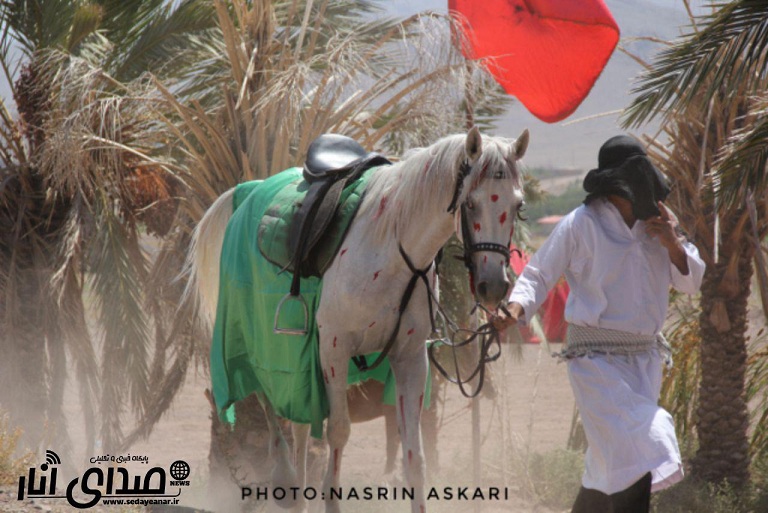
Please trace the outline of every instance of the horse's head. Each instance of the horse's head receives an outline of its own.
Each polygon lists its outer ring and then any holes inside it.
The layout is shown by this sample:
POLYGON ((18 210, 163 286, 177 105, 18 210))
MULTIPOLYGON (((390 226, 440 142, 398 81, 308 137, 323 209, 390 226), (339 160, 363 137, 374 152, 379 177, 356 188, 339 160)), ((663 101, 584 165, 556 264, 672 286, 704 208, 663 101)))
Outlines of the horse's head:
POLYGON ((491 137, 483 139, 476 127, 470 130, 466 137, 465 156, 460 179, 463 183, 464 194, 455 195, 459 209, 461 222, 460 234, 464 244, 465 254, 470 271, 475 298, 487 309, 494 311, 500 302, 505 299, 509 291, 510 282, 507 275, 511 239, 523 200, 522 179, 517 165, 526 151, 530 135, 527 128, 516 141, 491 137))

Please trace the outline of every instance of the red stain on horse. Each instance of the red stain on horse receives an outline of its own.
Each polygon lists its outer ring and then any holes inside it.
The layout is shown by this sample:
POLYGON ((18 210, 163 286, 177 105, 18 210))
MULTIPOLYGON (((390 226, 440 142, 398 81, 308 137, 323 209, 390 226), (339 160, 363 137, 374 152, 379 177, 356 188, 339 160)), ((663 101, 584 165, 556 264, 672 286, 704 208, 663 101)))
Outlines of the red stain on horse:
POLYGON ((342 249, 340 253, 340 257, 344 255, 348 250, 348 248, 343 248, 345 249, 342 249))
POLYGON ((334 348, 337 347, 337 337, 334 337, 333 342, 333 346, 334 348))
POLYGON ((335 378, 335 370, 333 366, 331 368, 331 377, 334 378, 335 378))
POLYGON ((401 395, 399 397, 400 409, 403 431, 403 436, 407 435, 406 434, 406 425, 404 411, 404 397, 405 396, 401 395))
POLYGON ((415 329, 411 328, 413 329, 408 330, 407 333, 408 335, 412 335, 415 331, 415 329))
POLYGON ((491 197, 491 201, 494 202, 498 201, 499 197, 497 194, 492 194, 491 197))
POLYGON ((481 225, 478 223, 474 223, 474 225, 473 226, 475 231, 478 232, 481 230, 481 225))
POLYGON ((370 324, 369 324, 368 328, 372 328, 375 325, 376 321, 374 321, 370 324))
POLYGON ((330 383, 327 375, 327 372, 324 368, 323 373, 323 374, 326 384, 330 383))
POLYGON ((387 205, 388 198, 389 197, 385 196, 380 200, 380 203, 376 214, 373 219, 379 219, 385 209, 387 205))
POLYGON ((499 220, 500 224, 504 224, 507 218, 507 212, 505 211, 500 215, 499 220))
POLYGON ((373 282, 374 280, 375 282, 378 277, 381 271, 381 270, 374 272, 373 282))
POLYGON ((338 448, 337 448, 335 449, 334 450, 334 475, 338 475, 339 468, 338 465, 338 448))

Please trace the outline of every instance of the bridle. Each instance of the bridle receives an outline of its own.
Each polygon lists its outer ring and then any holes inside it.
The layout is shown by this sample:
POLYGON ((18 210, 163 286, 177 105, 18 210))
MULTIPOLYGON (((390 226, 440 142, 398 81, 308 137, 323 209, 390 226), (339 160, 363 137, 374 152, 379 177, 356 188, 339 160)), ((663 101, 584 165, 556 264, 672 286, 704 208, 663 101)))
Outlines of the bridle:
MULTIPOLYGON (((490 242, 481 242, 475 243, 472 241, 467 204, 466 198, 459 207, 457 204, 463 188, 463 184, 465 179, 471 171, 472 166, 470 165, 468 160, 464 160, 459 169, 459 174, 457 178, 451 203, 446 212, 455 215, 457 208, 459 208, 461 237, 463 245, 463 261, 470 274, 470 284, 474 283, 475 266, 473 262, 472 255, 478 252, 493 252, 501 254, 508 263, 511 256, 510 245, 511 247, 511 232, 510 239, 506 245, 490 242)), ((472 290, 473 295, 476 291, 472 290)))
MULTIPOLYGON (((481 392, 484 382, 486 364, 499 359, 501 352, 500 335, 491 321, 474 330, 460 328, 445 313, 441 305, 433 298, 430 290, 430 297, 437 305, 437 311, 443 322, 445 338, 438 342, 451 348, 456 375, 454 379, 439 362, 434 353, 437 344, 433 343, 428 346, 429 359, 441 375, 450 382, 458 385, 463 395, 468 398, 474 398, 481 392), (476 340, 480 343, 478 364, 468 377, 462 378, 456 350, 461 347, 467 346, 476 340), (464 340, 456 341, 447 339, 447 329, 454 334, 467 335, 464 340), (479 375, 478 383, 470 393, 463 386, 472 380, 479 375)), ((469 274, 471 293, 475 296, 474 279, 475 265, 471 255, 477 252, 494 252, 502 255, 507 263, 510 258, 511 233, 507 245, 490 242, 473 242, 466 200, 458 207, 457 204, 463 188, 464 181, 470 172, 472 167, 467 159, 460 166, 452 200, 446 212, 454 215, 459 207, 461 235, 463 247, 463 260, 469 274)), ((476 303, 472 310, 471 315, 479 308, 490 314, 482 305, 476 303)), ((500 307, 506 311, 505 305, 500 307)))

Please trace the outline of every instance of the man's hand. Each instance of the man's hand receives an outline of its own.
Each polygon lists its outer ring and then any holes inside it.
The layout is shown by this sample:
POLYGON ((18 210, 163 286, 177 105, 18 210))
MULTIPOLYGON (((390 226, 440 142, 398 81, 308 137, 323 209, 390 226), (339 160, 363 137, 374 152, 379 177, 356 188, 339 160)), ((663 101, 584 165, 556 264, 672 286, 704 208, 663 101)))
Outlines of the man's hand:
POLYGON ((508 308, 509 316, 502 308, 498 308, 491 321, 495 328, 499 331, 503 331, 508 327, 517 324, 520 316, 524 314, 522 305, 516 302, 508 303, 508 308))
POLYGON ((658 237, 660 243, 671 252, 680 245, 681 241, 677 229, 679 224, 676 218, 666 207, 660 200, 657 204, 660 212, 660 216, 650 218, 645 221, 646 225, 646 232, 649 236, 658 237))
POLYGON ((669 211, 663 203, 659 201, 657 204, 660 212, 660 216, 651 218, 645 221, 646 225, 646 233, 652 237, 658 237, 659 241, 668 251, 671 261, 683 275, 687 275, 689 271, 687 261, 687 256, 682 244, 684 238, 678 235, 678 228, 679 224, 677 219, 673 213, 669 211))

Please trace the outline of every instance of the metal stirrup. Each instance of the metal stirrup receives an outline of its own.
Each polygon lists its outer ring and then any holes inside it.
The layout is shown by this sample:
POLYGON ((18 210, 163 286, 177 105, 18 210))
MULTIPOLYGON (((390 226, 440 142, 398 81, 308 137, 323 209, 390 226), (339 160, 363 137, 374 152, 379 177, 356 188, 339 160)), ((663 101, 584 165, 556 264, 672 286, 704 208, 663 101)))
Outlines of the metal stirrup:
POLYGON ((309 316, 308 307, 306 302, 302 295, 293 295, 289 292, 279 302, 276 309, 273 330, 274 334, 301 335, 305 335, 308 333, 309 321, 309 316), (279 327, 279 320, 281 309, 287 301, 298 301, 302 305, 304 313, 304 325, 303 329, 293 328, 285 328, 279 327))

